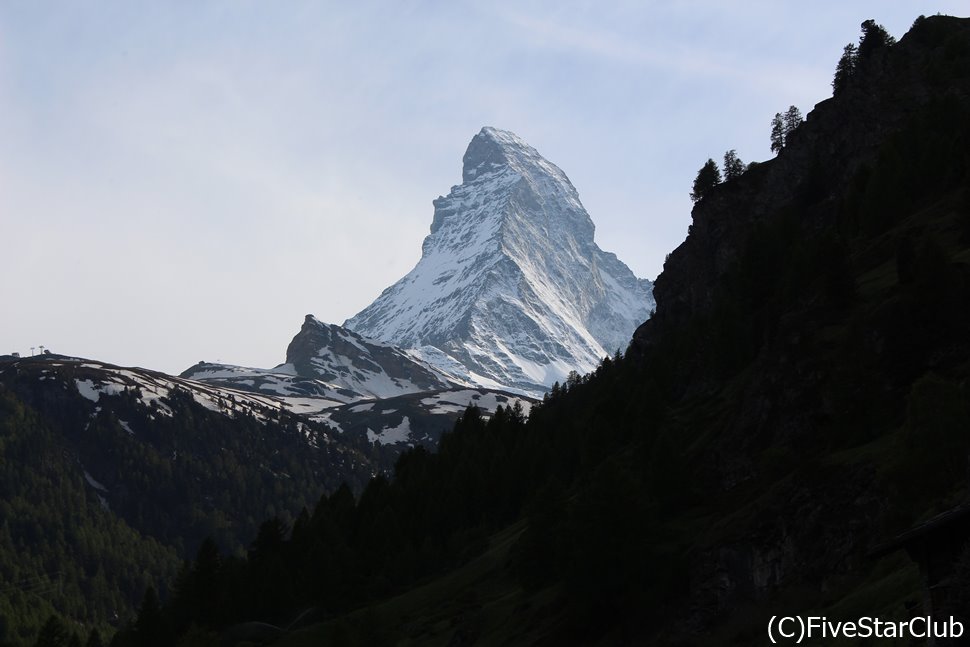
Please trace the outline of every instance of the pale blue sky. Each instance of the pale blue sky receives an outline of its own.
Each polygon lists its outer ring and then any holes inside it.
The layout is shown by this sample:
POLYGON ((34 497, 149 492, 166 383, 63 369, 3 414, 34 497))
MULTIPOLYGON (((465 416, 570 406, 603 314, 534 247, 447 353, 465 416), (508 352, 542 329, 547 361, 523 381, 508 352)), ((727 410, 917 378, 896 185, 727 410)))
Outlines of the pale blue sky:
POLYGON ((176 372, 201 359, 267 367, 280 363, 306 312, 339 324, 414 266, 432 218, 432 200, 460 182, 461 154, 483 124, 513 130, 569 175, 597 226, 598 245, 616 254, 640 276, 655 278, 666 254, 682 241, 690 220, 689 186, 702 162, 735 147, 744 162, 769 158, 769 122, 774 113, 794 103, 804 112, 829 95, 831 75, 844 44, 858 39, 860 21, 872 17, 900 37, 919 13, 966 15, 965 2, 838 1, 790 2, 368 2, 36 2, 0 1, 0 296, 5 315, 0 322, 0 352, 21 351, 41 343, 58 352, 176 372))

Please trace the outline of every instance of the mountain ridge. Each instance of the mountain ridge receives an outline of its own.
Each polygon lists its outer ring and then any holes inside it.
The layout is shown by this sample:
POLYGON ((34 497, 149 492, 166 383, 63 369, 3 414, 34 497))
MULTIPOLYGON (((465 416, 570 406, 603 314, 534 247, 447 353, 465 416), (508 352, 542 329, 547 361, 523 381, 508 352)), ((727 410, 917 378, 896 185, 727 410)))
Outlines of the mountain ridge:
POLYGON ((626 347, 633 329, 648 317, 653 304, 648 280, 639 279, 614 255, 601 251, 594 241, 595 226, 565 174, 515 134, 486 126, 472 140, 463 157, 462 184, 453 186, 449 194, 433 201, 434 213, 429 233, 422 245, 422 257, 414 268, 358 314, 344 322, 344 326, 365 335, 416 351, 429 346, 469 368, 470 377, 540 394, 571 371, 590 372, 604 356, 626 347))
MULTIPOLYGON (((346 488, 322 498, 288 529, 271 510, 246 557, 200 555, 165 608, 176 630, 211 642, 240 640, 237 622, 283 633, 280 644, 725 645, 763 643, 771 615, 811 613, 839 620, 865 615, 901 623, 931 614, 940 594, 970 600, 967 565, 935 553, 947 586, 936 586, 907 554, 873 555, 872 548, 965 499, 970 403, 970 146, 970 19, 920 18, 898 44, 870 53, 845 91, 817 108, 777 157, 714 189, 695 205, 688 240, 669 258, 658 286, 659 315, 640 328, 630 350, 554 391, 525 418, 514 408, 485 421, 471 409, 434 454, 418 448, 401 456, 395 478, 374 477, 356 501, 346 488), (299 634, 290 620, 312 604, 321 623, 299 634)), ((77 433, 91 414, 89 374, 68 375, 67 389, 42 372, 16 380, 56 418, 65 394, 83 406, 67 431, 77 433)), ((142 431, 130 418, 101 413, 104 432, 131 444, 142 431)), ((412 421, 397 411, 366 438, 391 445, 412 421)), ((156 644, 144 616, 121 633, 117 644, 156 644)), ((110 388, 98 397, 127 406, 145 396, 110 388)), ((188 397, 174 399, 213 425, 222 420, 188 397)), ((260 422, 246 415, 234 419, 260 437, 260 422)), ((967 536, 953 535, 952 551, 959 551, 967 536)), ((0 388, 0 413, 6 413, 8 392, 0 388)), ((346 411, 379 406, 370 402, 343 406, 346 411)), ((460 406, 443 398, 432 406, 460 406)))

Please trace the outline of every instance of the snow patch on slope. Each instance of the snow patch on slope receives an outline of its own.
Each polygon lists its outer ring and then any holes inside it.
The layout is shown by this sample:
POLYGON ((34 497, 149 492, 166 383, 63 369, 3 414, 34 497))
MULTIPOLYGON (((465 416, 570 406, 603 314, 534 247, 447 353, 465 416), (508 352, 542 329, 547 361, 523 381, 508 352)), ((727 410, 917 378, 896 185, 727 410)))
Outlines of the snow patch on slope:
POLYGON ((380 433, 376 433, 369 429, 367 431, 368 440, 373 443, 378 443, 382 445, 395 444, 408 442, 410 439, 411 430, 409 417, 405 416, 400 424, 394 427, 384 427, 380 433))

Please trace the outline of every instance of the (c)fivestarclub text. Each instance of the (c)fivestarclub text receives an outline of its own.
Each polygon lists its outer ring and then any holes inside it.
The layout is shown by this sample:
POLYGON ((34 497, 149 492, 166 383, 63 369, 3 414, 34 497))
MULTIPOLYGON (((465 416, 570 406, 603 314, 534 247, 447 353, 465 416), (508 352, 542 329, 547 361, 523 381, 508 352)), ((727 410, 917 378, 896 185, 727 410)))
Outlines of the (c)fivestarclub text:
POLYGON ((866 616, 850 621, 833 621, 823 616, 781 616, 775 615, 768 622, 768 636, 773 644, 799 644, 806 640, 848 638, 958 638, 964 635, 963 623, 951 617, 937 621, 929 616, 919 616, 903 621, 885 621, 877 618, 866 616))

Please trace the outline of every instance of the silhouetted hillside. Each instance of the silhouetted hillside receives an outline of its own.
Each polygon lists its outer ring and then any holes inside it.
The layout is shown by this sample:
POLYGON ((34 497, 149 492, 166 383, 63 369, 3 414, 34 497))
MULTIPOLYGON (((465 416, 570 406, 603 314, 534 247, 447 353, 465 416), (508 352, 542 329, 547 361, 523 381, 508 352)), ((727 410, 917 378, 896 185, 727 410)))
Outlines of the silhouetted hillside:
MULTIPOLYGON (((159 607, 149 593, 137 621, 116 637, 116 645, 234 644, 275 640, 278 645, 710 645, 767 643, 766 622, 774 614, 901 620, 926 612, 919 567, 891 541, 905 530, 963 502, 967 496, 970 402, 970 19, 920 18, 903 38, 863 41, 834 98, 821 102, 787 137, 777 157, 707 189, 695 205, 689 237, 668 259, 655 285, 657 313, 637 331, 629 351, 606 359, 590 376, 571 375, 524 419, 519 411, 502 409, 488 422, 470 408, 434 454, 418 448, 400 457, 393 480, 374 479, 357 500, 343 487, 288 524, 279 517, 264 521, 245 556, 226 557, 207 541, 159 607)), ((949 603, 970 599, 967 556, 947 571, 949 603)), ((962 545, 967 538, 937 521, 951 544, 962 545)))

